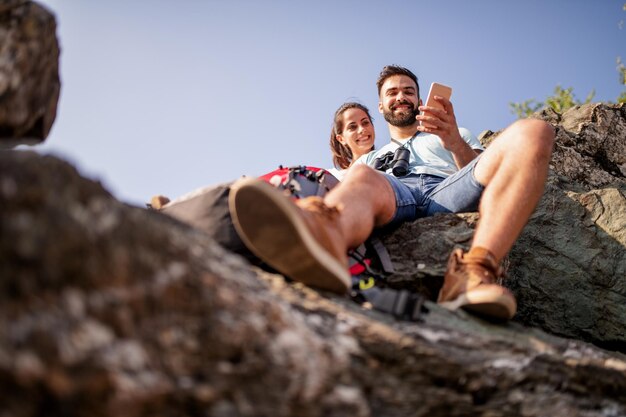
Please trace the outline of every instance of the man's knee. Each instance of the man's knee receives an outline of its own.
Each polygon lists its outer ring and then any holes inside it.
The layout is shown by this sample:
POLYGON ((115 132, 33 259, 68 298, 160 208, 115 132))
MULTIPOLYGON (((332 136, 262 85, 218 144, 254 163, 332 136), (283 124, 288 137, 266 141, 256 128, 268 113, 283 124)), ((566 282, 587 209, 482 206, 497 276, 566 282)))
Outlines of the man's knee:
POLYGON ((555 130, 550 124, 544 121, 536 119, 524 119, 514 122, 510 127, 515 130, 516 136, 528 139, 528 141, 532 140, 544 146, 552 147, 555 135, 555 130))
POLYGON ((369 183, 376 182, 382 179, 382 176, 375 170, 367 165, 363 164, 358 164, 351 167, 345 177, 344 183, 346 180, 353 181, 369 183))
POLYGON ((554 144, 555 132, 554 128, 548 123, 537 119, 523 119, 515 122, 508 128, 511 139, 516 142, 512 145, 521 147, 524 151, 529 151, 538 157, 550 158, 554 144))
POLYGON ((364 190, 368 196, 376 200, 380 204, 390 204, 395 208, 395 196, 393 188, 391 184, 384 174, 364 164, 359 164, 351 167, 341 184, 344 187, 348 186, 354 189, 358 188, 364 190))

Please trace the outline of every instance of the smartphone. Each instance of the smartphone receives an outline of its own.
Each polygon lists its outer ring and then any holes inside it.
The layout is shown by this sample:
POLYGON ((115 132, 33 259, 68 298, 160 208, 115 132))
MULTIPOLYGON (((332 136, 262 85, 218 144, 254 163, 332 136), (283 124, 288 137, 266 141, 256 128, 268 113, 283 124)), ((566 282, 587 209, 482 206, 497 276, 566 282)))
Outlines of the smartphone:
MULTIPOLYGON (((437 95, 438 96, 444 97, 450 101, 452 91, 451 87, 444 85, 439 83, 433 82, 430 87, 430 88, 425 104, 427 106, 435 107, 443 110, 443 105, 439 102, 433 99, 433 96, 437 95)), ((427 127, 432 127, 427 124, 421 123, 427 127)))
POLYGON ((436 108, 444 109, 440 102, 434 100, 433 97, 435 95, 444 97, 450 101, 452 91, 451 87, 444 85, 439 83, 433 82, 430 87, 425 106, 438 107, 436 108))

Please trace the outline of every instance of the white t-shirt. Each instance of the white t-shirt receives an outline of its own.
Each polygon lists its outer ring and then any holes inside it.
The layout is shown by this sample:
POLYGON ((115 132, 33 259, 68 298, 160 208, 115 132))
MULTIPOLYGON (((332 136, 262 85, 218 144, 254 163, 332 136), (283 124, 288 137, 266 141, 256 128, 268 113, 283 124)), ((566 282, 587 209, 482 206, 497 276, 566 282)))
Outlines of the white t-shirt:
POLYGON ((347 171, 347 169, 338 169, 334 167, 332 168, 325 169, 330 173, 334 176, 334 177, 340 181, 342 181, 347 171))
MULTIPOLYGON (((409 167, 409 174, 429 174, 442 177, 446 177, 458 171, 452 153, 444 148, 440 138, 436 135, 428 133, 421 132, 413 140, 409 148, 410 152, 409 167)), ((363 163, 373 167, 375 159, 391 151, 393 153, 400 145, 394 142, 391 142, 381 148, 370 152, 360 157, 355 163, 363 163)), ((459 128, 459 132, 464 141, 473 149, 478 150, 484 149, 476 137, 467 129, 463 128, 459 128)), ((391 168, 385 171, 391 175, 391 168)), ((402 144, 407 141, 401 141, 402 144)))

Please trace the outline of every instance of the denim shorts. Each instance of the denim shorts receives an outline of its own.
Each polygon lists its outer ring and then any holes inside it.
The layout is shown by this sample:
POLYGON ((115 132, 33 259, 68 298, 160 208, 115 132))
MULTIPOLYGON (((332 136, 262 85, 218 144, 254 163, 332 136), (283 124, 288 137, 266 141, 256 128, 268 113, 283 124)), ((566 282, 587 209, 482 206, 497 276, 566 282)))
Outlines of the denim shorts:
POLYGON ((427 174, 413 174, 398 178, 390 174, 385 174, 386 179, 390 182, 396 196, 396 212, 393 219, 385 226, 396 226, 403 222, 413 221, 418 218, 429 216, 439 213, 453 213, 477 211, 479 202, 484 188, 474 177, 474 168, 479 158, 475 158, 467 165, 457 172, 446 178, 427 174))

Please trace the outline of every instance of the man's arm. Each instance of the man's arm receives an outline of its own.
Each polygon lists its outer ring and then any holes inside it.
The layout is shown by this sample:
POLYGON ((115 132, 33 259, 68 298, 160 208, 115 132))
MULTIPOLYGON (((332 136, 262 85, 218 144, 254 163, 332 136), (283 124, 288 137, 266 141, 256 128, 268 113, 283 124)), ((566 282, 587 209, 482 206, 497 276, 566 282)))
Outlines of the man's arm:
POLYGON ((466 165, 477 156, 481 152, 471 148, 462 137, 459 131, 451 102, 443 97, 435 96, 434 99, 443 105, 444 110, 433 107, 425 106, 419 106, 421 113, 415 117, 417 121, 426 121, 430 127, 426 127, 420 124, 417 129, 422 132, 431 133, 439 136, 445 149, 451 152, 458 168, 460 169, 466 165))
POLYGON ((469 144, 463 140, 459 133, 460 141, 457 148, 453 149, 447 148, 444 142, 444 147, 452 153, 457 168, 461 169, 475 158, 482 151, 476 150, 471 148, 469 144))

